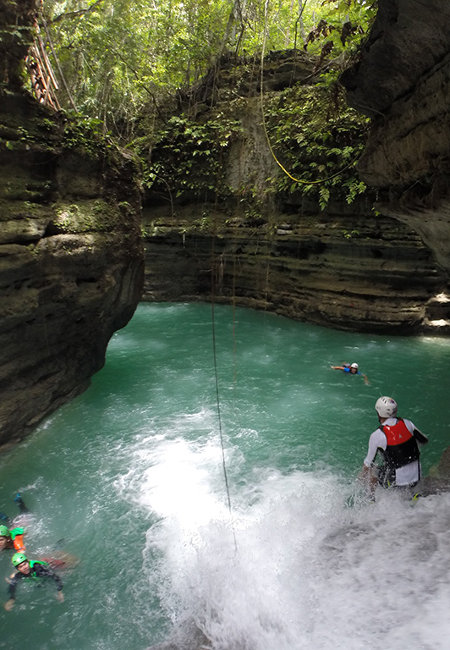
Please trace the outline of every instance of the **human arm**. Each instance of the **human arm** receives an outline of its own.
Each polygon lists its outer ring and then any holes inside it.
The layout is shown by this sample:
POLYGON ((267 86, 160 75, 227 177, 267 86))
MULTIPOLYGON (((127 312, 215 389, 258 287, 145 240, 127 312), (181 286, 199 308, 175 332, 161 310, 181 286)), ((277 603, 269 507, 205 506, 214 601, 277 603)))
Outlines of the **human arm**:
POLYGON ((343 370, 344 372, 345 368, 344 366, 337 366, 331 365, 330 368, 332 369, 343 370))
MULTIPOLYGON (((38 577, 47 577, 51 579, 55 582, 56 586, 57 592, 62 592, 63 584, 61 579, 58 574, 55 573, 51 568, 46 565, 39 564, 35 564, 34 567, 35 572, 38 577)), ((62 597, 57 596, 59 600, 62 597)))
POLYGON ((418 443, 422 445, 424 445, 428 443, 428 437, 419 430, 410 420, 404 419, 403 420, 408 429, 412 434, 417 442, 418 443))
POLYGON ((387 445, 387 440, 385 435, 382 430, 378 428, 370 435, 367 454, 363 462, 367 468, 371 468, 379 450, 384 451, 387 445))
POLYGON ((385 434, 378 427, 371 435, 369 439, 368 451, 365 459, 364 460, 363 466, 358 475, 358 480, 366 486, 373 496, 378 480, 377 471, 372 466, 379 449, 383 450, 386 449, 387 440, 385 434))
POLYGON ((428 437, 415 427, 414 428, 413 435, 416 440, 418 443, 423 445, 428 443, 428 437))
POLYGON ((8 587, 8 592, 9 598, 7 602, 5 603, 4 607, 6 611, 10 611, 13 607, 15 602, 16 587, 22 575, 20 572, 17 572, 8 579, 7 580, 9 584, 8 587))
POLYGON ((359 482, 363 484, 366 489, 367 489, 371 496, 373 496, 378 482, 377 474, 373 468, 363 465, 363 466, 359 473, 357 478, 359 482))
POLYGON ((365 385, 369 385, 369 381, 367 375, 366 375, 362 373, 361 373, 364 380, 365 385))

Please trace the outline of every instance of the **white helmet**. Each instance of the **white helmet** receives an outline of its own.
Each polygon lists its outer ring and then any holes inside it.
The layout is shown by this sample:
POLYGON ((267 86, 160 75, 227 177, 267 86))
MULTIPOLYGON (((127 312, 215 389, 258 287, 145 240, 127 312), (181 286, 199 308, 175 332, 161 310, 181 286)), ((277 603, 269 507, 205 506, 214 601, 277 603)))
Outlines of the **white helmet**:
POLYGON ((386 396, 382 396, 376 401, 375 408, 380 418, 386 418, 394 416, 397 414, 397 404, 393 398, 386 396))
POLYGON ((358 367, 358 363, 354 362, 352 363, 351 363, 350 367, 353 368, 354 368, 358 369, 359 365, 358 367))

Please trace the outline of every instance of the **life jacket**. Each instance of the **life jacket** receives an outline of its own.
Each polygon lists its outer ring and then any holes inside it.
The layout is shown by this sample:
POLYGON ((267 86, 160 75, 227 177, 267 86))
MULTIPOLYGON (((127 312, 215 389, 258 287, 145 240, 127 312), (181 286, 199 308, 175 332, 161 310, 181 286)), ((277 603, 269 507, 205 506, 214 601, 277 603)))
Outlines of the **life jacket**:
POLYGON ((26 549, 24 543, 23 536, 25 532, 23 528, 19 527, 10 530, 10 535, 16 552, 20 552, 24 553, 26 549))
POLYGON ((29 561, 30 569, 30 573, 29 575, 25 575, 23 574, 24 579, 39 579, 40 576, 36 575, 35 571, 34 569, 35 565, 41 565, 48 566, 48 564, 46 561, 30 560, 29 561))
POLYGON ((390 469, 396 469, 419 459, 420 455, 419 449, 416 441, 414 437, 408 429, 402 419, 398 418, 396 424, 392 426, 384 425, 379 425, 386 437, 387 441, 387 446, 383 453, 386 464, 390 469))

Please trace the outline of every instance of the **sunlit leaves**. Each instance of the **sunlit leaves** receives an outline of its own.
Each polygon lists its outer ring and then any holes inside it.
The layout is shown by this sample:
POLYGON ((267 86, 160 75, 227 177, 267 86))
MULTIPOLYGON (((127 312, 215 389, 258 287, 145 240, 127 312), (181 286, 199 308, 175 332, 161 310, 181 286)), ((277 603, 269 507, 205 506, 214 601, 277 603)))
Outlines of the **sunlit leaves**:
MULTIPOLYGON (((373 4, 363 0, 309 0, 305 1, 277 0, 164 0, 44 0, 44 13, 63 73, 79 111, 106 120, 107 126, 127 138, 134 118, 146 106, 152 106, 156 111, 177 88, 192 86, 224 52, 249 56, 265 50, 302 47, 321 21, 330 26, 333 43, 332 57, 344 47, 339 43, 343 25, 348 22, 364 30, 374 13, 373 4)), ((324 45, 319 33, 307 46, 320 52, 324 45)), ((352 35, 349 31, 345 40, 345 46, 352 35)))
MULTIPOLYGON (((205 192, 212 190, 226 192, 223 175, 222 156, 222 149, 228 146, 234 137, 242 128, 239 120, 224 116, 220 111, 217 115, 211 114, 208 120, 202 123, 194 121, 184 114, 172 116, 154 135, 154 150, 151 162, 143 157, 144 175, 144 185, 156 192, 164 192, 168 189, 179 197, 184 192, 190 192, 197 196, 204 196, 205 192)), ((140 151, 145 143, 136 143, 136 149, 140 151)))

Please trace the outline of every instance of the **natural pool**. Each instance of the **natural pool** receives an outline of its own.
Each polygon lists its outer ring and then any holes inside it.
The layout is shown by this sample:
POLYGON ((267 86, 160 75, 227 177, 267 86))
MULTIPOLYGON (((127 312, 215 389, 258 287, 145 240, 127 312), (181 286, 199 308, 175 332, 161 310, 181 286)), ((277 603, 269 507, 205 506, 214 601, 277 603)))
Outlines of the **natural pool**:
MULTIPOLYGON (((430 496, 413 504, 383 492, 375 503, 348 507, 348 498, 357 491, 355 479, 366 453, 368 437, 377 424, 373 403, 383 393, 396 398, 400 414, 413 420, 431 439, 421 458, 426 474, 450 443, 450 424, 447 409, 450 384, 450 340, 442 338, 398 338, 344 333, 291 321, 274 315, 222 306, 213 308, 217 375, 214 364, 211 305, 204 304, 141 304, 129 325, 110 340, 105 368, 94 377, 89 390, 49 418, 31 437, 0 458, 0 510, 15 514, 13 495, 20 489, 35 516, 27 534, 29 556, 36 558, 62 538, 64 548, 81 559, 77 567, 64 575, 66 602, 57 604, 51 587, 21 586, 13 612, 1 611, 0 647, 44 650, 141 650, 166 639, 192 621, 210 637, 214 650, 332 650, 336 649, 445 650, 449 639, 450 495, 430 496), (330 369, 331 364, 357 360, 371 383, 330 369), (221 418, 219 428, 217 391, 221 418)), ((5 577, 11 570, 10 554, 0 555, 0 570, 5 577)))

